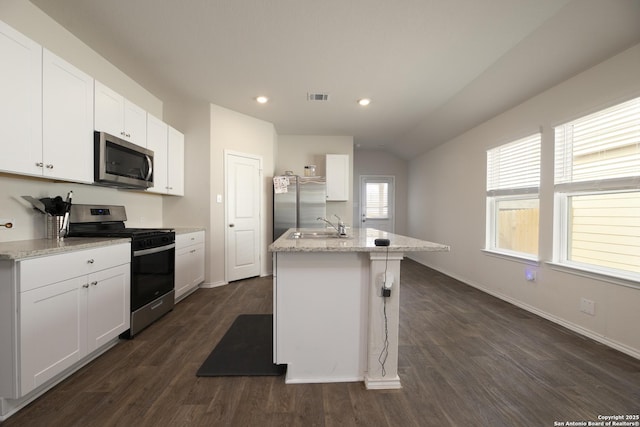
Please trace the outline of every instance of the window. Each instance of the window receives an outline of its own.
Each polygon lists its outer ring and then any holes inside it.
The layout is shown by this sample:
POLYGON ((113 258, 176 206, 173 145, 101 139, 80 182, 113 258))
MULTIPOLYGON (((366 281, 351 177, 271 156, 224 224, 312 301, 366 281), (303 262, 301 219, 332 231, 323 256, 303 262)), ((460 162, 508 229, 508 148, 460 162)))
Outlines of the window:
POLYGON ((539 191, 540 171, 540 155, 541 137, 540 133, 499 146, 487 151, 487 230, 486 249, 528 258, 538 258, 539 191))
POLYGON ((366 182, 366 196, 365 219, 389 219, 389 204, 388 200, 389 192, 387 182, 366 182))
POLYGON ((555 256, 557 262, 571 266, 621 276, 635 275, 640 272, 640 97, 632 100, 561 125, 554 128, 555 140, 556 235, 558 244, 555 256))

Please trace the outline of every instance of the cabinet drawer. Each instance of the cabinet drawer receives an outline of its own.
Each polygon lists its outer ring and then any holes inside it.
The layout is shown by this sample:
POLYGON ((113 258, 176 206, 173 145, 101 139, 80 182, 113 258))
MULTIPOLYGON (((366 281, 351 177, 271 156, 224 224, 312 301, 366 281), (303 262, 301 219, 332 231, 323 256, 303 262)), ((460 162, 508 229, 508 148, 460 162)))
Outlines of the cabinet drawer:
POLYGON ((130 243, 76 251, 62 254, 23 260, 18 263, 18 276, 21 292, 80 276, 130 262, 130 243))
POLYGON ((176 247, 179 248, 186 247, 192 245, 198 244, 204 242, 205 233, 204 231, 196 232, 176 235, 175 242, 176 240, 176 247))

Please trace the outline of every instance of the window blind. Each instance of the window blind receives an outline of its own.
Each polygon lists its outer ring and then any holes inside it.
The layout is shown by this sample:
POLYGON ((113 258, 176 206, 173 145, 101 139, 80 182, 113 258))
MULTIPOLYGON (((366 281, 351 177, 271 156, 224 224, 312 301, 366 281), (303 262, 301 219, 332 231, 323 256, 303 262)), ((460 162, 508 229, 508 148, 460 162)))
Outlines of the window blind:
POLYGON ((640 176, 640 97, 581 118, 554 128, 555 138, 555 185, 582 182, 591 182, 598 183, 604 180, 616 180, 620 183, 625 184, 620 179, 640 176))
POLYGON ((389 217, 388 206, 388 183, 367 183, 366 186, 366 218, 373 219, 385 219, 389 217))
POLYGON ((487 195, 492 196, 515 194, 538 193, 540 178, 540 157, 541 135, 538 133, 500 146, 487 151, 487 195))

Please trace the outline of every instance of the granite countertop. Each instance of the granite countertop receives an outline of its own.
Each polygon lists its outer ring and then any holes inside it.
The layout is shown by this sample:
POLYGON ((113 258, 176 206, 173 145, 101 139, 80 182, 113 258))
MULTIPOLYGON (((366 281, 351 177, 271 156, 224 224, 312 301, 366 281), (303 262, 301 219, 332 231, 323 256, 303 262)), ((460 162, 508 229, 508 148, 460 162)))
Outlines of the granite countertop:
POLYGON ((388 247, 388 252, 429 252, 434 251, 445 252, 450 250, 449 246, 404 236, 370 228, 357 228, 349 229, 346 238, 329 237, 325 238, 295 239, 290 239, 289 235, 293 232, 311 232, 326 231, 323 229, 301 228, 293 228, 288 230, 279 238, 269 246, 269 251, 274 252, 386 252, 388 247), (389 239, 391 244, 387 247, 381 246, 375 246, 374 241, 379 238, 389 239))
POLYGON ((45 239, 26 240, 7 242, 0 242, 0 260, 18 260, 33 257, 57 254, 67 252, 125 243, 129 243, 132 240, 128 238, 114 238, 102 237, 98 238, 84 237, 68 237, 61 240, 45 239))

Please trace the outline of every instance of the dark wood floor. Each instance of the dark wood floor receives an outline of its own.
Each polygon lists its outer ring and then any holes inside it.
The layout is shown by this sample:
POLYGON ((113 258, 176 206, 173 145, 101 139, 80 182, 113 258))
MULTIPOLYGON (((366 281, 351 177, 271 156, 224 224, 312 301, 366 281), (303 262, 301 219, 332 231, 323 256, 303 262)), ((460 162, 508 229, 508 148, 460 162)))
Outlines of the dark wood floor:
POLYGON ((555 421, 598 421, 598 415, 636 414, 640 413, 640 361, 608 348, 501 301, 409 260, 402 262, 399 372, 404 389, 391 391, 366 391, 362 383, 285 385, 283 377, 197 378, 194 373, 239 313, 271 313, 271 278, 253 279, 214 289, 201 289, 179 304, 172 312, 130 341, 123 342, 6 421, 2 426, 352 426, 553 426, 555 421))

